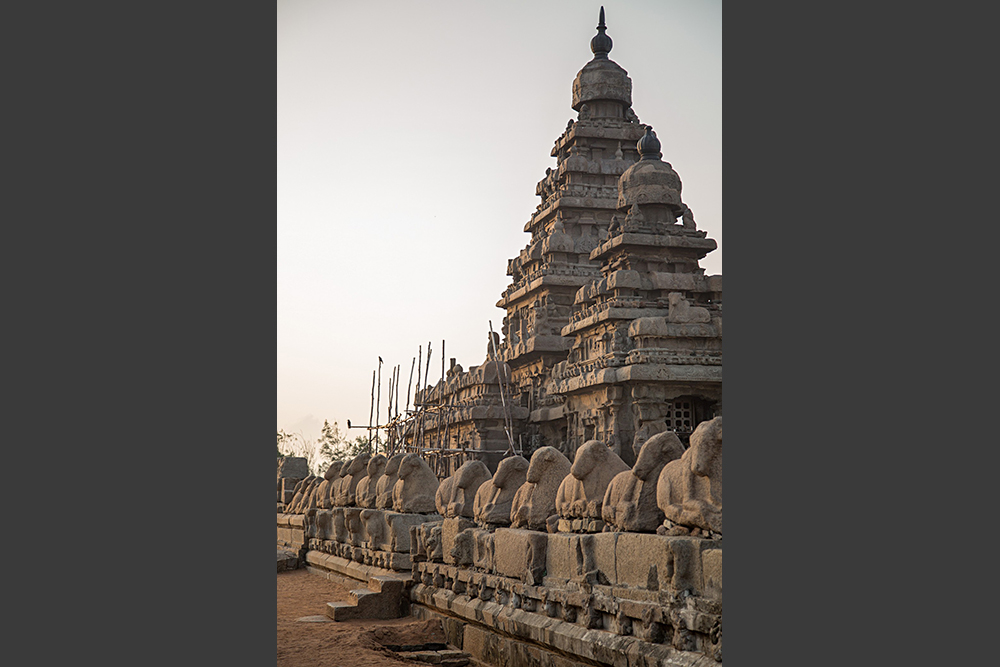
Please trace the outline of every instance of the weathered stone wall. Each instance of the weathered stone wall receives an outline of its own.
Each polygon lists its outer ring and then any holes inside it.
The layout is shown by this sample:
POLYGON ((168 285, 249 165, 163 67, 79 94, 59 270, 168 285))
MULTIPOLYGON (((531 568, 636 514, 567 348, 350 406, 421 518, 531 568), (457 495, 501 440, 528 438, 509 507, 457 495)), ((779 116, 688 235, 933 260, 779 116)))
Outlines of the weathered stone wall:
MULTIPOLYGON (((588 533, 580 519, 548 521, 544 531, 479 524, 464 516, 443 517, 436 513, 416 514, 350 506, 278 515, 278 545, 300 550, 300 560, 317 573, 336 573, 361 579, 384 574, 403 582, 407 606, 414 616, 442 618, 450 642, 487 664, 590 665, 710 665, 722 661, 722 536, 717 532, 665 522, 658 533, 620 532, 598 520, 588 533)), ((703 468, 721 481, 721 418, 700 426, 691 449, 669 464, 681 472, 703 468)), ((665 435, 649 440, 634 472, 652 484, 659 483, 658 468, 646 462, 665 435)), ((686 508, 684 493, 708 493, 694 485, 664 499, 686 508)), ((722 503, 720 492, 701 501, 722 503)), ((576 467, 591 455, 582 449, 576 467)), ((576 471, 587 480, 588 470, 576 471)), ((577 479, 570 471, 563 480, 577 479)))

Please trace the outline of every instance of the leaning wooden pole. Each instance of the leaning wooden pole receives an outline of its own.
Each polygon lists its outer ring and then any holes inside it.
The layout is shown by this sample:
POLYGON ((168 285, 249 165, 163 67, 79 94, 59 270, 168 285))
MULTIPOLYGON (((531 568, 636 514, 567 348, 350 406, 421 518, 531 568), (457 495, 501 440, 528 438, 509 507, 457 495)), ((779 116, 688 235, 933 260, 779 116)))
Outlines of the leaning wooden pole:
POLYGON ((381 368, 383 361, 379 355, 378 360, 378 384, 375 414, 376 420, 374 424, 372 424, 375 428, 375 453, 379 452, 378 451, 379 436, 377 423, 379 416, 381 391, 380 387, 381 381, 381 368))
POLYGON ((369 432, 368 448, 368 452, 370 455, 371 451, 372 430, 371 430, 374 411, 375 384, 376 380, 376 373, 373 369, 372 393, 371 400, 370 412, 370 416, 368 428, 369 432))
MULTIPOLYGON (((429 385, 429 367, 431 359, 432 349, 430 340, 428 343, 428 352, 424 375, 424 397, 423 401, 424 405, 424 410, 426 411, 427 396, 429 385)), ((424 445, 425 432, 422 428, 421 439, 421 444, 424 445)))
POLYGON ((508 413, 508 408, 504 388, 504 374, 503 369, 500 364, 499 356, 496 350, 495 339, 495 335, 492 329, 492 323, 488 320, 490 333, 490 347, 498 376, 498 383, 500 391, 503 410, 505 431, 509 442, 509 450, 512 455, 516 453, 513 442, 512 433, 512 420, 508 413))

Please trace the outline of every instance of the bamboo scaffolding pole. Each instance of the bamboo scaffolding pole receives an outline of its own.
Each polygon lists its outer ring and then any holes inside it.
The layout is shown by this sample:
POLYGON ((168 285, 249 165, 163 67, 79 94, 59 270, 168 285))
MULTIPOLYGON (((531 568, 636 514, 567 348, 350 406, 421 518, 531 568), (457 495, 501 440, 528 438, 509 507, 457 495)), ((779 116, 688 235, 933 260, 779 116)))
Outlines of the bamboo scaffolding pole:
POLYGON ((368 433, 369 437, 368 442, 368 453, 371 454, 371 437, 372 439, 371 425, 373 421, 374 411, 374 398, 376 373, 373 369, 372 394, 370 412, 369 425, 369 429, 368 433))
POLYGON ((490 333, 490 348, 493 359, 498 375, 498 383, 500 391, 504 417, 505 432, 507 436, 509 444, 508 450, 511 454, 515 454, 515 452, 512 435, 512 419, 509 414, 504 388, 504 373, 496 350, 495 339, 495 335, 492 328, 491 320, 488 320, 490 333))

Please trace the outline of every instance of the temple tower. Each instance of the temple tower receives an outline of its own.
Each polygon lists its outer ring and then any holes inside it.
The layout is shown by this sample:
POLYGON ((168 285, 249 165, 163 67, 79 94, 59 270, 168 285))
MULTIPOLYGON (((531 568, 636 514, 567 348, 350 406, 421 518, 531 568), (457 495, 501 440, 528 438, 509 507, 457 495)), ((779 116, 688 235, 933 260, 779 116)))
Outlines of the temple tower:
POLYGON ((496 305, 506 310, 503 327, 502 355, 511 368, 513 403, 530 411, 525 449, 548 445, 560 446, 567 436, 562 397, 548 394, 546 381, 553 366, 566 359, 573 340, 560 335, 569 322, 577 290, 600 276, 600 263, 590 255, 605 236, 617 205, 617 186, 620 175, 639 158, 634 143, 643 135, 643 127, 631 107, 631 81, 626 71, 608 57, 613 41, 608 37, 602 7, 596 36, 590 41, 593 58, 577 75, 572 85, 572 109, 577 112, 550 152, 558 162, 535 187, 540 203, 523 230, 531 234, 531 241, 508 264, 507 273, 512 280, 496 305))
POLYGON ((566 447, 570 454, 589 439, 601 439, 632 466, 639 444, 656 431, 673 430, 685 441, 698 423, 721 414, 722 350, 722 276, 705 276, 698 262, 717 245, 696 227, 692 210, 681 200, 681 180, 668 162, 662 161, 661 144, 650 127, 636 145, 641 159, 622 174, 618 184, 617 211, 611 221, 607 236, 588 256, 601 264, 601 275, 581 288, 576 294, 573 314, 561 334, 573 340, 568 359, 554 366, 546 393, 564 397, 568 431, 566 447))

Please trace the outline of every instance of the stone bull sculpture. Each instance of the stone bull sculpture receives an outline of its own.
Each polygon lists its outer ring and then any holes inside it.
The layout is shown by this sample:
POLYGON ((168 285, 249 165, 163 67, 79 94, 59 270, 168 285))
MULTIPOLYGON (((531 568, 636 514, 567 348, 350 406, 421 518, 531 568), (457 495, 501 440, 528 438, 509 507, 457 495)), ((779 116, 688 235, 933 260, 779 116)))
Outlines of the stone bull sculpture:
POLYGON ((690 439, 690 447, 680 458, 667 464, 660 473, 657 488, 657 503, 669 522, 687 528, 697 528, 722 534, 722 417, 716 417, 697 426, 690 439))
POLYGON ((631 469, 617 474, 608 486, 603 502, 602 517, 610 526, 622 531, 643 532, 655 532, 665 518, 657 504, 656 492, 659 475, 666 464, 681 457, 685 449, 675 432, 660 432, 648 439, 641 447, 635 466, 631 469))

